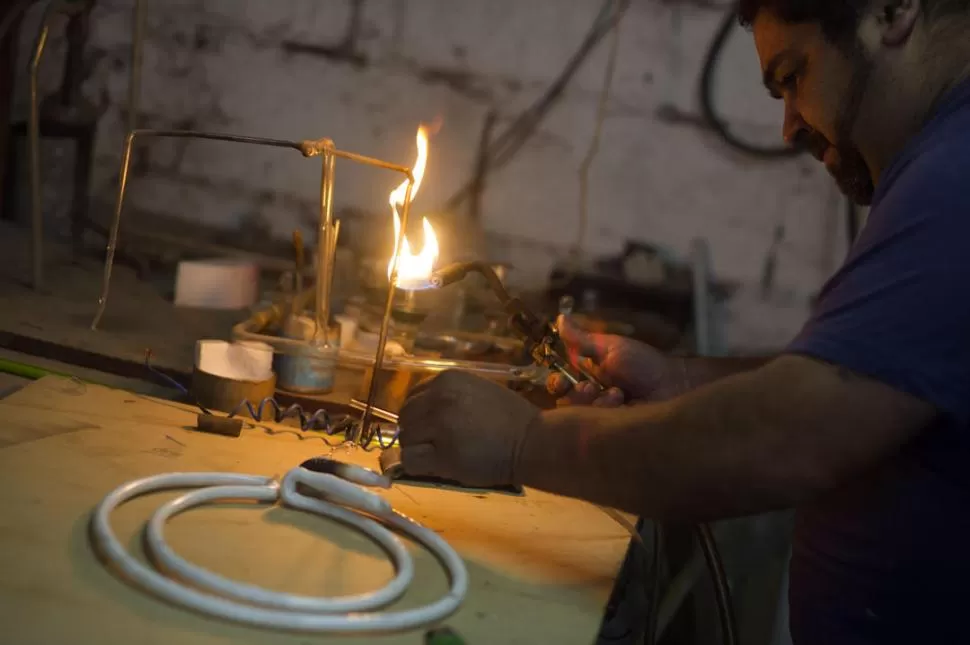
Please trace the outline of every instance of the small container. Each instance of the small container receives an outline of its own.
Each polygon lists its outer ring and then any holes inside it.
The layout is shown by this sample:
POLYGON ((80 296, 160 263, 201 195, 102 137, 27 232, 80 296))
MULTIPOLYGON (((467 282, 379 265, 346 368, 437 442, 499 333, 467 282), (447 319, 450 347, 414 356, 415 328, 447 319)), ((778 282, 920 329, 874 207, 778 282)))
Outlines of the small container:
POLYGON ((339 346, 346 348, 353 346, 357 336, 358 324, 357 318, 349 315, 342 314, 333 316, 339 326, 340 331, 339 340, 339 346))
POLYGON ((249 401, 253 406, 257 406, 264 398, 273 396, 275 392, 276 378, 271 371, 268 378, 261 380, 249 380, 235 379, 209 373, 195 368, 192 375, 192 384, 191 389, 197 403, 207 408, 217 410, 228 414, 235 410, 242 402, 249 401))
POLYGON ((307 341, 306 345, 294 354, 283 354, 278 357, 278 386, 282 389, 294 392, 309 394, 326 394, 333 390, 340 343, 340 330, 336 327, 331 328, 328 335, 329 344, 323 345, 322 339, 314 340, 316 333, 316 321, 308 316, 292 316, 284 323, 283 334, 286 338, 307 341))

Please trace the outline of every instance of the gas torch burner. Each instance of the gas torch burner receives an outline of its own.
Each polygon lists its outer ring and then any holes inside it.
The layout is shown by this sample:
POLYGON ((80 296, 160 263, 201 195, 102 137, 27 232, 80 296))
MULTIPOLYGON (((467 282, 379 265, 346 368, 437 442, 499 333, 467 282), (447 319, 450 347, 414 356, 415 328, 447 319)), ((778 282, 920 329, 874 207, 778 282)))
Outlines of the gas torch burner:
POLYGON ((606 388, 589 371, 571 362, 565 346, 555 325, 538 317, 518 298, 512 297, 489 264, 477 261, 456 263, 435 271, 432 275, 427 288, 441 288, 460 281, 472 272, 481 274, 500 301, 509 318, 510 327, 521 337, 534 362, 562 375, 575 387, 584 382, 590 383, 601 391, 606 388))

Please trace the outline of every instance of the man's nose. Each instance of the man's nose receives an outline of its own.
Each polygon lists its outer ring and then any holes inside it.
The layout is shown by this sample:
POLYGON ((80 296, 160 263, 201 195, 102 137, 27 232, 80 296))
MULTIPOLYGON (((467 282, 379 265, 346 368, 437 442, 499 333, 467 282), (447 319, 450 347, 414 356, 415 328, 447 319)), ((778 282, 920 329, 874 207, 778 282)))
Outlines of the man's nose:
POLYGON ((783 127, 783 138, 786 143, 793 147, 797 147, 801 145, 809 130, 808 126, 797 111, 786 100, 785 105, 785 115, 783 127))

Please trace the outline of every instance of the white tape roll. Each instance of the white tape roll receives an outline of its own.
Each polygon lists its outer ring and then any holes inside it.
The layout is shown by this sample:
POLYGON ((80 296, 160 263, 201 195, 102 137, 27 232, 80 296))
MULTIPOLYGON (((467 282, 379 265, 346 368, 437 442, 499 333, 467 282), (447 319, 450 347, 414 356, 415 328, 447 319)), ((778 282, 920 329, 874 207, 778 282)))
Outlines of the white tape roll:
POLYGON ((242 381, 264 381, 272 376, 273 348, 268 344, 252 341, 235 342, 231 343, 220 340, 203 339, 196 342, 195 367, 203 372, 224 378, 242 381))

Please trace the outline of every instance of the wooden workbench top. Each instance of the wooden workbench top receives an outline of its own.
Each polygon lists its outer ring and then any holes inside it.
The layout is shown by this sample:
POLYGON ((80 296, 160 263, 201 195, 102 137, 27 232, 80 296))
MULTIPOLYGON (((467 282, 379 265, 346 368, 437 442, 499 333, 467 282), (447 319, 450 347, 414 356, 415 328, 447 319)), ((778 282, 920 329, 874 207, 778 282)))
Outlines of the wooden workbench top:
MULTIPOLYGON (((94 557, 87 536, 91 510, 104 495, 123 482, 156 473, 176 471, 224 471, 280 475, 307 458, 331 452, 320 436, 269 423, 245 429, 241 438, 226 438, 193 432, 195 413, 186 406, 58 377, 47 377, 0 401, 0 643, 96 645, 119 643, 197 644, 422 643, 421 631, 382 637, 287 634, 226 623, 166 604, 119 580, 94 557)), ((470 590, 462 608, 446 621, 471 643, 592 643, 628 542, 627 534, 601 511, 587 504, 531 490, 520 496, 397 485, 384 493, 395 508, 436 530, 461 554, 470 572, 470 590)), ((372 589, 388 581, 393 571, 380 549, 365 537, 332 521, 283 508, 242 504, 196 509, 174 519, 166 535, 178 553, 221 574, 278 590, 320 595, 339 595, 372 589)), ((411 544, 416 563, 415 584, 393 608, 412 606, 437 598, 446 588, 446 578, 431 554, 411 544)), ((154 508, 173 494, 158 494, 138 499, 116 511, 113 525, 123 543, 140 552, 139 530, 154 508)), ((377 454, 339 448, 333 457, 376 468, 377 454)))

